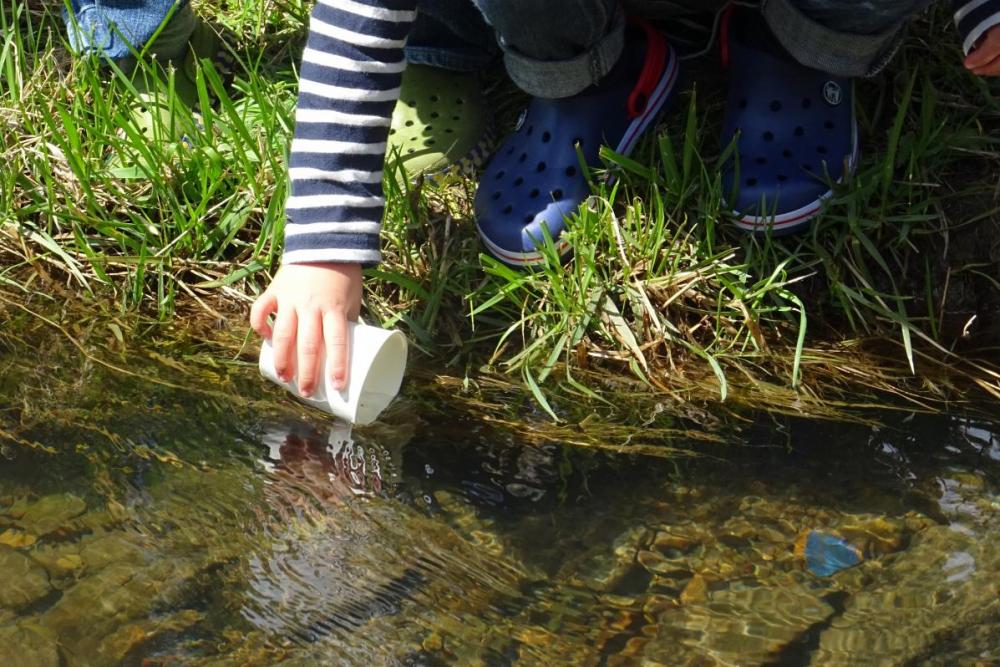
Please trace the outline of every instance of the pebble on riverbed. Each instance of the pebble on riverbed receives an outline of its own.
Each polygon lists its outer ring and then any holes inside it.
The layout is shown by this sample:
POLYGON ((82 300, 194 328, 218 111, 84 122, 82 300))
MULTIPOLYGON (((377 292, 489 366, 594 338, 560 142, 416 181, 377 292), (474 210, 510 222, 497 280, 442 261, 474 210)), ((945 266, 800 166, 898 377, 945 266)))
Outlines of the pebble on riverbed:
POLYGON ((45 636, 44 632, 18 625, 0 627, 0 665, 15 667, 60 667, 62 663, 55 638, 45 636))
POLYGON ((3 574, 4 581, 0 589, 0 609, 17 610, 24 608, 47 596, 52 590, 46 570, 30 557, 6 546, 0 546, 0 570, 3 574))

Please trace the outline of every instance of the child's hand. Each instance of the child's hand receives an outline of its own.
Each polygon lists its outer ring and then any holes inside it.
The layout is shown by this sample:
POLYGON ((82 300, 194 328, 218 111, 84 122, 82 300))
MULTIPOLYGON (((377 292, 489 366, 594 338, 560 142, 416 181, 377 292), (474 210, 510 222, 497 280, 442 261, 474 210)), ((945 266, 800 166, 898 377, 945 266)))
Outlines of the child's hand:
POLYGON ((982 76, 995 76, 1000 75, 1000 24, 989 29, 965 59, 963 65, 973 73, 982 76))
POLYGON ((319 367, 320 354, 325 343, 329 370, 334 388, 339 390, 346 386, 348 367, 347 321, 358 319, 362 294, 361 268, 359 264, 314 263, 282 265, 267 289, 253 305, 250 316, 251 325, 258 334, 273 341, 275 369, 281 379, 287 382, 297 375, 299 389, 304 396, 312 395, 322 371, 319 367), (269 316, 276 313, 273 329, 268 322, 269 316))

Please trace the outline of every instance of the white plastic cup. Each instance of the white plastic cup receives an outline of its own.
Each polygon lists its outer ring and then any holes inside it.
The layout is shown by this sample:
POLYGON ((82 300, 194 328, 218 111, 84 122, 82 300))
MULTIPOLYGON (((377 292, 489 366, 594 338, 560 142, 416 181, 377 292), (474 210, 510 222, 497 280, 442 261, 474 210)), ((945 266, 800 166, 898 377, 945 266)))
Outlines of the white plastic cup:
POLYGON ((297 377, 288 382, 281 381, 274 367, 274 353, 271 341, 267 340, 262 344, 259 362, 260 371, 263 376, 287 390, 301 401, 353 424, 366 425, 374 421, 395 398, 401 385, 407 361, 407 338, 400 331, 348 322, 349 357, 348 386, 342 391, 333 390, 324 354, 321 359, 322 376, 313 395, 304 398, 298 389, 297 377))

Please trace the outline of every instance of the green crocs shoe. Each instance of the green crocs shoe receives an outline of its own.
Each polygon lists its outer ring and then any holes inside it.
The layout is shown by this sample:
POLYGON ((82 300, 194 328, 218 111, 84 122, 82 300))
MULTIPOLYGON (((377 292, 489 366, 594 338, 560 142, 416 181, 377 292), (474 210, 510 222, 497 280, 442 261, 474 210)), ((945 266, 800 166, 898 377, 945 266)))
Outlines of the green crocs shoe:
POLYGON ((487 110, 479 77, 474 73, 457 72, 421 65, 409 65, 403 75, 399 102, 394 109, 389 136, 389 156, 396 156, 406 175, 411 178, 421 175, 439 175, 456 171, 464 175, 472 175, 485 164, 495 144, 492 114, 487 110))
MULTIPOLYGON (((173 88, 175 96, 188 108, 197 109, 199 105, 197 82, 198 69, 206 67, 202 61, 208 60, 226 88, 232 83, 234 76, 234 61, 223 38, 210 26, 199 18, 189 39, 185 54, 167 63, 174 68, 173 88)), ((133 76, 133 81, 141 101, 148 97, 166 94, 169 75, 166 67, 152 60, 147 65, 138 67, 133 76)), ((213 91, 209 86, 209 95, 213 91)))
MULTIPOLYGON (((223 38, 210 26, 199 18, 190 37, 186 53, 181 57, 171 60, 165 65, 152 60, 136 67, 130 78, 136 94, 129 112, 132 126, 150 141, 180 148, 192 146, 196 136, 204 131, 204 124, 198 110, 200 106, 197 83, 197 70, 206 66, 203 61, 208 60, 227 88, 234 79, 234 61, 223 38)), ((145 171, 132 161, 114 152, 107 164, 119 178, 142 178, 145 171)))
POLYGON ((197 71, 204 60, 208 59, 221 80, 224 88, 228 89, 234 81, 236 64, 225 39, 212 27, 204 21, 199 19, 191 36, 188 50, 178 69, 187 87, 183 94, 191 96, 184 100, 193 107, 197 105, 197 71))

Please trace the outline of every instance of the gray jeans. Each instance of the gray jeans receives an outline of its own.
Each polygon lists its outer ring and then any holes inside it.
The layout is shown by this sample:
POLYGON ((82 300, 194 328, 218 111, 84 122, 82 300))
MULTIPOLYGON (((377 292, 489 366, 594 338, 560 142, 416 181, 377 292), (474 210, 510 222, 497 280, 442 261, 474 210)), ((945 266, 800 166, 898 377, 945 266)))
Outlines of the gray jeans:
POLYGON ((809 67, 840 76, 868 76, 878 72, 893 56, 909 20, 931 4, 934 0, 762 0, 761 11, 770 28, 780 42, 799 62, 809 67))
MULTIPOLYGON (((663 19, 694 12, 719 9, 723 0, 487 0, 420 0, 418 21, 410 37, 407 55, 410 62, 462 70, 480 69, 500 52, 511 79, 525 92, 539 97, 563 97, 573 95, 602 78, 617 61, 624 43, 624 11, 643 17, 663 19)), ((873 74, 891 58, 907 21, 933 0, 762 0, 759 7, 772 32, 793 57, 806 66, 841 76, 863 76, 873 74)))

